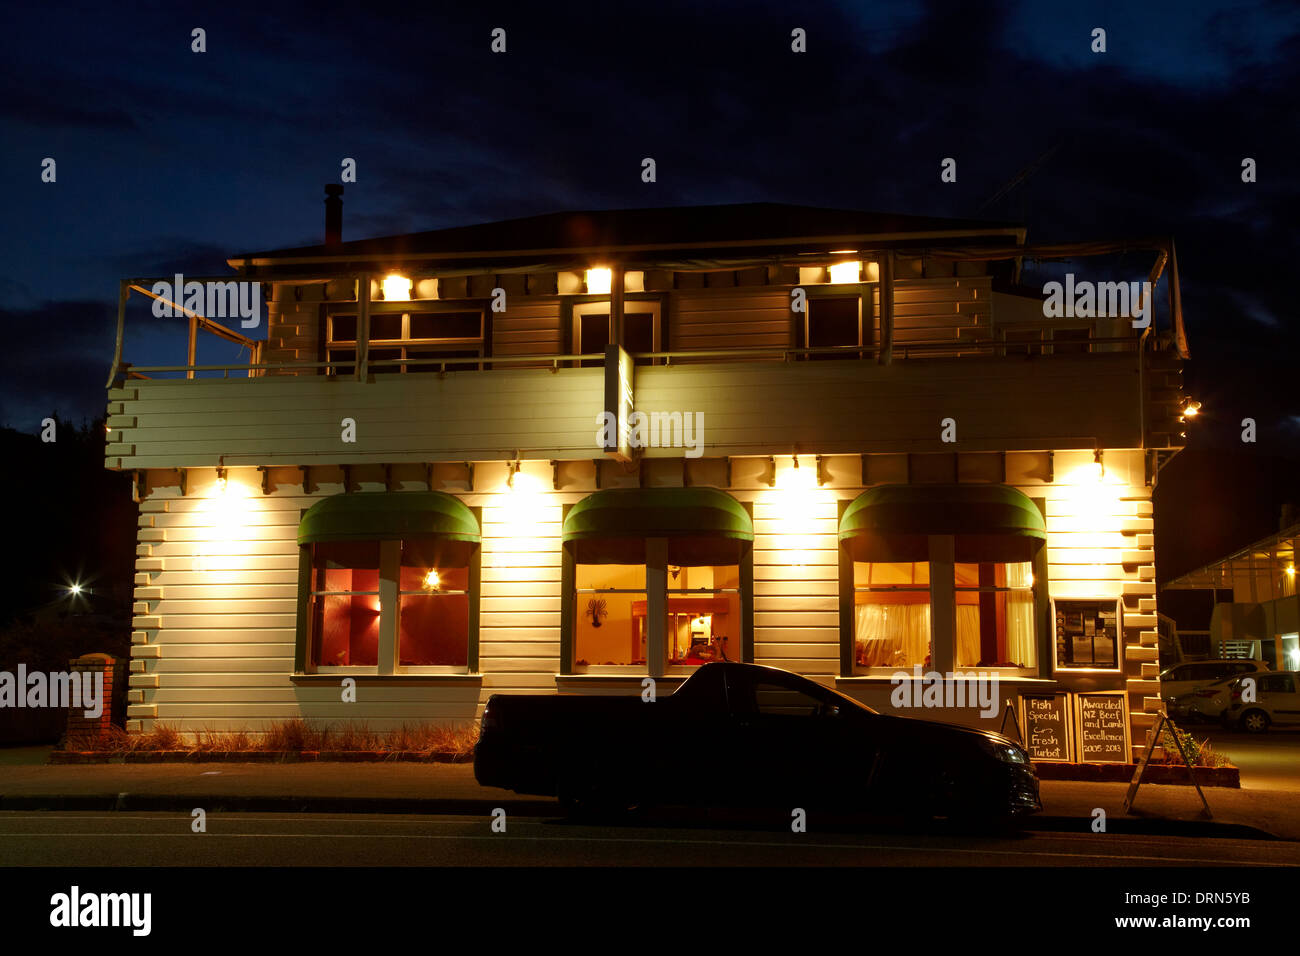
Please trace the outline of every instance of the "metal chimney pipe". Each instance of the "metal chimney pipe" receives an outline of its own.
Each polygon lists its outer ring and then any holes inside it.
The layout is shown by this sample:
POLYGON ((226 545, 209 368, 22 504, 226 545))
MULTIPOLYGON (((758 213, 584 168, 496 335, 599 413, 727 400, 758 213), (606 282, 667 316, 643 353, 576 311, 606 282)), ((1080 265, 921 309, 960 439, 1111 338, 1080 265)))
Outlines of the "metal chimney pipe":
POLYGON ((325 184, 326 195, 325 202, 326 211, 325 220, 325 246, 338 246, 342 240, 342 195, 345 188, 340 184, 325 184))

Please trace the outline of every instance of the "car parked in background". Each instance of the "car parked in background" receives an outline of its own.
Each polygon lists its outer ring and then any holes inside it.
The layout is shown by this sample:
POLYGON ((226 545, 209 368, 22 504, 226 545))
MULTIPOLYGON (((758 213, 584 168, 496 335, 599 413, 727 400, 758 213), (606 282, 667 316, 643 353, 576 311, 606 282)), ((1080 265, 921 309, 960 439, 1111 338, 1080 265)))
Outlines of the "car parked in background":
POLYGON ((1261 734, 1273 725, 1300 725, 1300 673, 1292 670, 1240 676, 1232 681, 1230 693, 1231 697, 1224 720, 1226 726, 1261 734), (1247 681, 1254 681, 1253 694, 1248 693, 1247 681))
POLYGON ((1167 702, 1167 714, 1176 720, 1189 721, 1220 721, 1226 715, 1231 699, 1231 690, 1239 676, 1233 676, 1218 680, 1208 685, 1175 697, 1167 702))
POLYGON ((1208 660, 1185 662, 1169 668, 1159 675, 1161 686, 1161 697, 1167 702, 1224 679, 1265 670, 1267 666, 1263 661, 1251 659, 1212 659, 1208 660))

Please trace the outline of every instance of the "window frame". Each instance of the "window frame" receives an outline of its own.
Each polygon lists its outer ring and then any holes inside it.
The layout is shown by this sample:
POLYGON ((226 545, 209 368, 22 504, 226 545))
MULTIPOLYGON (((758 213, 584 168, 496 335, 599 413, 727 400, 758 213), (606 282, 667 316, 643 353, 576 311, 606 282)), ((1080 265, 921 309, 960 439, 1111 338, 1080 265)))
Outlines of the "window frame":
MULTIPOLYGON (((1124 637, 1124 603, 1121 597, 1104 596, 1090 597, 1062 597, 1058 600, 1069 602, 1113 602, 1116 609, 1115 663, 1110 665, 1092 663, 1086 664, 1064 663, 1059 660, 1056 639, 1057 598, 1053 596, 1051 600, 1051 638, 1052 642, 1051 657, 1054 673, 1059 675, 1098 674, 1114 675, 1123 673, 1126 659, 1124 637)), ((1186 680, 1192 678, 1172 678, 1176 680, 1186 680)), ((1185 662, 1183 666, 1198 662, 1185 662)))
MULTIPOLYGON (((946 673, 957 672, 956 592, 955 565, 972 561, 955 561, 955 537, 951 535, 930 535, 925 558, 929 565, 931 621, 931 671, 946 673), (951 615, 951 625, 939 622, 939 613, 951 615)), ((1047 557, 1047 543, 1043 542, 1033 553, 1028 561, 1033 578, 1033 639, 1037 660, 1033 669, 987 668, 1008 680, 1052 679, 1056 669, 1054 608, 1047 557)), ((840 654, 839 679, 844 680, 883 681, 889 678, 879 669, 859 670, 856 661, 855 562, 848 542, 841 540, 838 547, 839 570, 838 578, 840 654)), ((837 501, 837 524, 855 498, 844 498, 837 501)), ((1117 653, 1122 665, 1123 618, 1118 624, 1117 653)), ((1030 498, 1039 511, 1045 513, 1045 499, 1030 498)), ((1113 674, 1116 668, 1103 670, 1113 674)))
MULTIPOLYGON (((925 561, 895 562, 858 562, 850 560, 852 629, 850 636, 850 645, 852 664, 851 676, 886 676, 897 672, 901 666, 885 665, 862 665, 857 662, 856 644, 857 640, 856 615, 858 606, 857 593, 924 593, 927 599, 925 604, 933 615, 932 571, 928 555, 925 561), (876 564, 905 564, 913 565, 912 577, 916 577, 916 565, 925 564, 927 582, 924 586, 913 583, 909 585, 873 585, 859 586, 856 577, 856 565, 863 564, 870 566, 876 564)), ((934 640, 934 627, 932 623, 928 642, 932 669, 935 655, 934 640)))
MULTIPOLYGON (((1034 561, 1012 562, 958 561, 954 562, 954 598, 960 593, 993 594, 1003 593, 1028 592, 1031 597, 1031 604, 1034 610, 1031 616, 1034 630, 1032 644, 1035 654, 1035 663, 1028 667, 1002 667, 995 665, 954 665, 960 667, 994 671, 1011 676, 1035 676, 1042 672, 1038 660, 1040 650, 1039 645, 1039 625, 1037 611, 1039 600, 1038 590, 1042 584, 1034 569, 1034 561), (955 568, 957 564, 970 565, 992 564, 995 568, 999 565, 1028 564, 1030 577, 1032 582, 1028 587, 1013 587, 1009 585, 994 585, 980 586, 960 585, 956 583, 955 568)), ((956 629, 954 621, 954 661, 956 661, 956 629)), ((954 607, 959 602, 954 601, 954 607)), ((981 638, 983 637, 981 624, 981 638)))
MULTIPOLYGON (((557 676, 562 678, 589 677, 597 680, 622 677, 640 680, 646 677, 675 679, 695 672, 699 665, 669 665, 666 630, 669 589, 666 559, 656 560, 656 550, 662 556, 664 549, 649 546, 653 542, 662 542, 666 539, 647 539, 645 590, 647 605, 647 653, 644 665, 586 665, 586 670, 578 671, 576 663, 577 568, 579 563, 571 546, 561 542, 561 606, 559 667, 557 676), (664 632, 658 646, 659 655, 652 657, 652 648, 655 644, 654 632, 650 628, 650 607, 662 601, 664 632)), ((739 638, 736 662, 754 663, 754 550, 752 546, 744 549, 738 559, 739 593, 739 638)), ((574 505, 564 503, 561 514, 561 525, 574 505)), ((752 517, 753 505, 749 502, 739 502, 746 509, 752 517)))
MULTIPOLYGON (((581 346, 582 318, 588 315, 598 315, 603 313, 607 315, 607 344, 613 344, 615 340, 613 325, 612 300, 604 298, 580 301, 573 303, 569 320, 570 332, 573 354, 583 354, 581 346)), ((663 351, 664 332, 662 319, 664 310, 660 299, 625 298, 623 305, 623 314, 650 314, 652 318, 652 352, 663 351)), ((649 364, 660 364, 662 359, 649 359, 649 364)), ((598 363, 594 360, 588 360, 591 365, 603 364, 603 359, 598 363)))
MULTIPOLYGON (((403 374, 440 370, 436 359, 415 359, 416 365, 409 364, 408 349, 438 348, 450 352, 477 352, 477 364, 469 364, 470 356, 455 356, 460 362, 452 368, 484 368, 484 361, 491 358, 491 315, 485 303, 476 300, 465 302, 446 300, 413 300, 400 302, 371 302, 369 312, 371 319, 378 315, 400 314, 402 318, 401 338, 376 339, 370 334, 367 340, 367 355, 377 347, 381 349, 401 349, 402 364, 380 366, 384 373, 390 371, 403 374), (480 331, 478 337, 410 337, 411 318, 415 314, 465 314, 478 313, 480 331)), ((337 302, 322 306, 318 361, 329 363, 324 370, 328 376, 354 375, 362 332, 358 305, 354 302, 337 302), (353 318, 357 323, 356 338, 342 340, 334 338, 334 321, 341 317, 353 318), (332 349, 347 349, 350 344, 354 356, 351 363, 341 362, 334 364, 329 356, 332 349)), ((375 360, 367 358, 367 368, 370 372, 375 360)))
MULTIPOLYGON (((482 544, 474 544, 467 563, 468 577, 467 585, 468 607, 466 665, 402 665, 400 649, 400 603, 403 592, 400 587, 401 555, 402 542, 419 536, 406 539, 379 539, 380 561, 378 585, 380 600, 380 631, 376 665, 317 666, 314 662, 315 650, 312 629, 312 598, 315 593, 312 586, 315 569, 311 544, 299 545, 298 608, 295 641, 294 677, 358 677, 388 679, 421 678, 440 678, 479 675, 479 658, 482 544)), ((481 525, 481 507, 469 509, 481 525)))
MULTIPOLYGON (((868 347, 865 343, 864 332, 864 296, 860 291, 846 294, 829 292, 807 297, 802 326, 804 348, 816 347, 811 345, 815 307, 815 303, 824 302, 855 300, 857 307, 857 330, 856 341, 850 346, 844 346, 846 355, 850 347, 861 349, 868 347)), ((824 353, 829 357, 835 353, 824 353)))

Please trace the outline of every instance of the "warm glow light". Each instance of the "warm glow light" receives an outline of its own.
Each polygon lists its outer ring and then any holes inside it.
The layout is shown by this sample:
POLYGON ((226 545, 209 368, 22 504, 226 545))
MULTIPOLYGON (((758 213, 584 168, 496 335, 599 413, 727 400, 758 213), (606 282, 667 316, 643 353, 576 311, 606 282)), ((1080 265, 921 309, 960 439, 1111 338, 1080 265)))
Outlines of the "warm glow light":
POLYGON ((558 533, 559 510, 552 498, 551 482, 542 480, 526 471, 513 472, 513 464, 508 462, 507 467, 512 480, 503 480, 497 487, 497 492, 485 504, 483 514, 485 543, 491 535, 490 559, 492 567, 533 567, 537 552, 551 549, 553 542, 552 535, 558 533))
POLYGON ((509 536, 514 539, 531 539, 539 534, 537 526, 544 516, 544 511, 549 503, 549 497, 542 482, 526 472, 512 470, 505 486, 501 488, 500 507, 501 520, 506 524, 509 536))
POLYGON ((430 569, 425 576, 423 580, 422 587, 428 591, 434 591, 439 589, 441 584, 439 574, 436 569, 430 569))
POLYGON ((861 269, 862 265, 861 261, 851 261, 832 265, 828 269, 831 283, 856 283, 860 281, 861 269))
POLYGON ((805 455, 801 458, 792 456, 784 466, 778 461, 774 488, 762 494, 760 500, 772 505, 772 516, 776 521, 775 531, 782 539, 781 547, 790 565, 800 567, 810 563, 815 559, 811 552, 835 547, 833 543, 827 544, 821 533, 832 529, 834 518, 833 494, 817 485, 817 470, 814 457, 805 455))
POLYGON ((1128 489, 1121 475, 1104 471, 1098 462, 1086 462, 1059 475, 1055 483, 1061 491, 1061 506, 1058 514, 1050 520, 1049 532, 1068 532, 1077 539, 1074 544, 1081 548, 1106 549, 1125 547, 1122 535, 1122 516, 1128 512, 1121 500, 1128 489))
POLYGON ((383 279, 382 287, 385 301, 409 301, 413 280, 398 274, 390 274, 383 279))
POLYGON ((591 294, 609 294, 612 287, 612 272, 610 268, 599 267, 586 270, 586 280, 587 292, 591 294))
POLYGON ((212 495, 200 501, 195 513, 202 523, 196 527, 195 555, 198 568, 205 571, 228 571, 244 567, 243 542, 251 496, 249 488, 223 475, 214 483, 212 495))
POLYGON ((76 596, 82 594, 82 586, 78 583, 73 582, 68 588, 69 595, 76 596))
POLYGON ((1200 402, 1192 401, 1188 401, 1183 410, 1183 415, 1186 417, 1196 417, 1201 409, 1202 406, 1200 402))
POLYGON ((1293 577, 1295 576, 1296 572, 1294 565, 1286 567, 1285 571, 1288 576, 1293 577))

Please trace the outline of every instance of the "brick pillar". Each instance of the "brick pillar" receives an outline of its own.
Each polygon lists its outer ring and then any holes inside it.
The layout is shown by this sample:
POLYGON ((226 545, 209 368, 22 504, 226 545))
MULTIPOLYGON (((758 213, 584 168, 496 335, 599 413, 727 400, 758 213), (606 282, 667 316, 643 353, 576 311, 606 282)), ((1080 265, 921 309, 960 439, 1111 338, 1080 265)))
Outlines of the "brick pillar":
POLYGON ((103 688, 102 711, 99 717, 89 718, 84 715, 84 707, 79 701, 68 710, 67 739, 88 741, 99 738, 107 734, 112 725, 115 674, 120 668, 120 662, 112 656, 104 653, 91 653, 70 661, 69 666, 71 673, 80 673, 83 687, 89 680, 93 686, 95 672, 103 672, 103 688))

